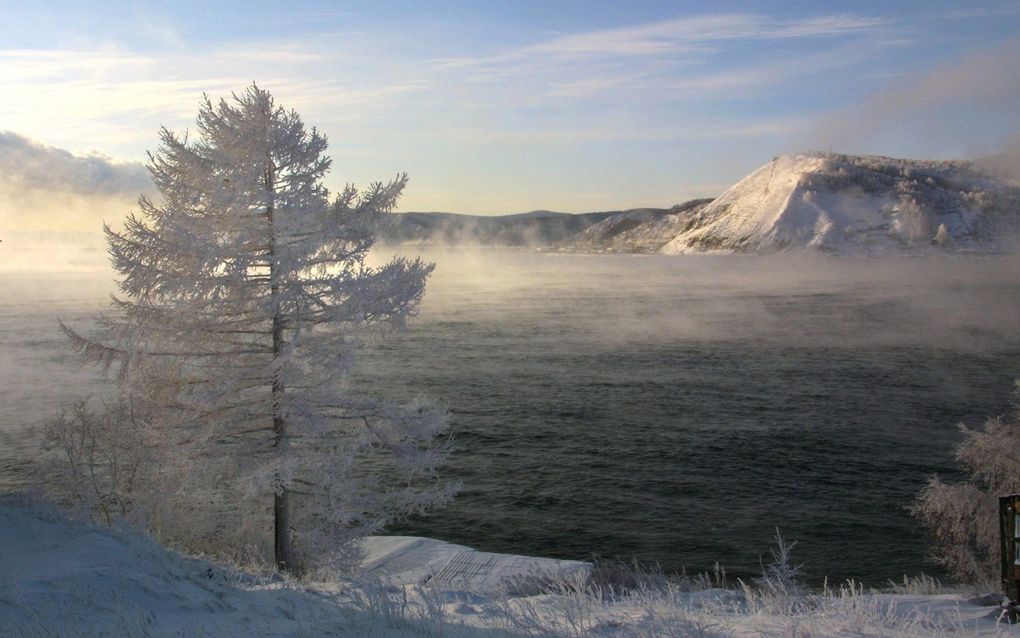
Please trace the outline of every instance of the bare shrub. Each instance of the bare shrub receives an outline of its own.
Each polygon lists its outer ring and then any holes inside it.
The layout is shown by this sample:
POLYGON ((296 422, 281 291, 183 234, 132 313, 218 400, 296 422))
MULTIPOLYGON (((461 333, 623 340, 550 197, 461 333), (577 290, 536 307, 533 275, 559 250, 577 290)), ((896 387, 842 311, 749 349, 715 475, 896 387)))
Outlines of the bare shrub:
POLYGON ((64 498, 69 498, 98 520, 111 526, 115 518, 126 518, 132 511, 141 487, 141 467, 155 462, 146 453, 143 431, 129 410, 120 404, 105 404, 98 410, 90 407, 87 400, 78 400, 69 412, 62 412, 43 427, 44 450, 57 454, 48 465, 49 478, 64 498))

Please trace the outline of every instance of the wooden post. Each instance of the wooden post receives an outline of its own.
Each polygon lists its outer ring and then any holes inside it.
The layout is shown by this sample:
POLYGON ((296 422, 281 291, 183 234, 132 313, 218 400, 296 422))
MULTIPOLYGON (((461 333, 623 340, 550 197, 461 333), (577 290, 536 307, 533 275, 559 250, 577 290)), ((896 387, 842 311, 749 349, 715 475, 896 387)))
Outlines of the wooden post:
POLYGON ((1020 493, 999 497, 1001 561, 1001 572, 1002 592, 1011 603, 1016 604, 1020 597, 1020 493))

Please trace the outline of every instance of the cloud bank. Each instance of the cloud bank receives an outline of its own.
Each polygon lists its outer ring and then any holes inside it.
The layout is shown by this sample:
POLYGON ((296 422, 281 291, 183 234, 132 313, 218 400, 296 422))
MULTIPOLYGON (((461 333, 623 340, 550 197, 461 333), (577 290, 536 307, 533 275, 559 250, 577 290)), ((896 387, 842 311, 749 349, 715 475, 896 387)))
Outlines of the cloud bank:
POLYGON ((43 144, 13 132, 0 132, 0 241, 0 271, 45 270, 99 270, 107 267, 102 227, 103 220, 117 225, 133 207, 139 194, 153 191, 154 187, 144 166, 136 162, 118 162, 99 154, 77 155, 65 150, 43 144))
POLYGON ((139 193, 151 191, 153 186, 145 166, 137 162, 118 162, 99 154, 77 155, 65 150, 45 145, 10 131, 0 131, 0 183, 9 188, 20 188, 90 195, 137 197, 139 193))

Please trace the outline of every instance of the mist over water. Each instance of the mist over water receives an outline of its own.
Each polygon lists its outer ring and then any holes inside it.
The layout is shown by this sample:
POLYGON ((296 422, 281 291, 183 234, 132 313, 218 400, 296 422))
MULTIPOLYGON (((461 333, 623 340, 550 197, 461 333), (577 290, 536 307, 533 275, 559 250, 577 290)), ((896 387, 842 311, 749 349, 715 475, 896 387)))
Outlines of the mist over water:
POLYGON ((463 480, 466 489, 451 508, 391 531, 436 536, 492 550, 553 555, 566 558, 615 557, 660 563, 666 570, 708 570, 718 561, 734 574, 756 573, 776 527, 798 544, 795 555, 813 579, 853 577, 873 582, 936 569, 923 562, 923 536, 904 509, 931 472, 955 476, 952 454, 961 421, 974 426, 1009 409, 1013 380, 1020 375, 1020 261, 1010 257, 883 260, 727 257, 489 255, 427 254, 438 266, 420 316, 409 333, 365 355, 358 368, 362 382, 411 396, 421 392, 444 399, 452 410, 458 447, 446 474, 463 480))
POLYGON ((92 273, 85 275, 65 273, 0 273, 0 412, 0 490, 9 486, 26 487, 40 479, 36 471, 39 439, 33 429, 71 405, 76 398, 103 394, 109 382, 93 370, 79 368, 75 355, 57 323, 58 319, 75 326, 91 326, 95 315, 108 309, 109 295, 115 288, 112 273, 92 273))
MULTIPOLYGON (((364 351, 356 367, 356 385, 380 394, 408 398, 423 394, 442 400, 452 410, 457 449, 445 473, 466 486, 451 508, 389 530, 444 538, 483 549, 574 558, 611 557, 657 562, 667 569, 709 570, 716 561, 737 575, 756 572, 776 527, 797 544, 795 556, 813 579, 853 577, 874 583, 934 569, 923 563, 923 536, 904 509, 932 471, 953 477, 952 447, 959 441, 958 422, 974 425, 1009 408, 1013 381, 1020 372, 1020 258, 978 256, 870 261, 844 258, 665 256, 565 256, 518 252, 457 252, 424 254, 438 265, 412 328, 364 351)), ((57 316, 80 326, 106 305, 111 278, 0 274, 0 373, 4 410, 0 411, 0 483, 25 484, 37 452, 28 429, 82 394, 101 392, 106 383, 91 371, 79 371, 55 323, 57 316)))

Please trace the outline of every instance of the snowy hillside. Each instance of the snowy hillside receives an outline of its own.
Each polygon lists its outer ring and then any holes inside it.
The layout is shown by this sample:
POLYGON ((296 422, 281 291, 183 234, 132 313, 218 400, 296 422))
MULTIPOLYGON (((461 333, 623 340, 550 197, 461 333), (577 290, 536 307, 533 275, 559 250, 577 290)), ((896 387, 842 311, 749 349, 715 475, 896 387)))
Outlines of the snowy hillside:
POLYGON ((856 156, 817 152, 780 155, 730 188, 715 200, 693 200, 667 210, 648 208, 574 215, 544 211, 494 217, 437 213, 402 213, 389 216, 380 232, 380 240, 391 245, 400 243, 521 247, 569 252, 662 253, 673 254, 710 251, 741 252, 772 252, 791 249, 813 249, 830 252, 862 254, 938 251, 1013 252, 1020 227, 1020 187, 985 170, 981 164, 961 161, 904 160, 877 156, 856 156))
POLYGON ((779 156, 746 177, 698 212, 692 223, 664 246, 662 252, 673 254, 713 250, 759 252, 806 248, 835 252, 872 253, 930 249, 997 251, 1008 249, 1020 219, 1020 189, 981 172, 969 162, 905 160, 874 156, 856 156, 813 152, 779 156))
POLYGON ((615 214, 583 230, 563 244, 563 249, 584 252, 645 253, 658 251, 671 239, 687 228, 696 215, 712 199, 699 199, 690 201, 667 210, 655 209, 636 209, 615 214))
POLYGON ((895 593, 868 593, 852 584, 813 594, 800 593, 774 577, 751 586, 735 583, 735 590, 704 578, 666 581, 652 573, 620 590, 590 578, 586 564, 479 552, 440 541, 406 537, 369 538, 362 576, 325 582, 287 582, 271 573, 254 575, 200 559, 185 557, 138 536, 117 534, 96 527, 68 522, 58 515, 0 504, 0 635, 18 638, 44 636, 337 636, 487 638, 604 636, 608 638, 798 636, 1012 636, 1011 628, 996 623, 999 613, 995 594, 976 598, 938 592, 930 580, 915 581, 895 593))

